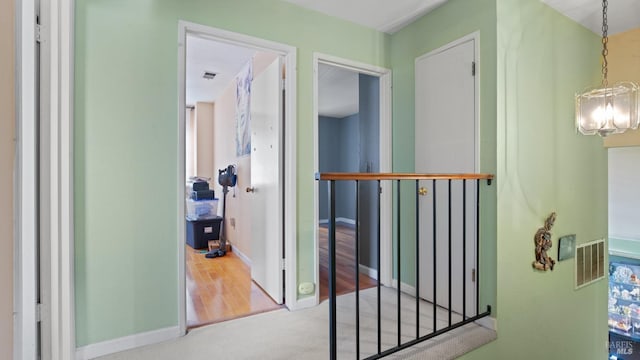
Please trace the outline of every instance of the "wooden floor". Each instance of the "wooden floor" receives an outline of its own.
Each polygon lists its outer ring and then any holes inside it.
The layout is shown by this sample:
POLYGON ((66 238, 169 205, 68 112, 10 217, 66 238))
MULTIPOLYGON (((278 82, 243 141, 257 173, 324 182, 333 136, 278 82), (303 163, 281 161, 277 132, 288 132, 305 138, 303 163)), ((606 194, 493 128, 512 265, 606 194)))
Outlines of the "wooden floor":
POLYGON ((237 318, 281 308, 251 280, 250 269, 241 259, 232 252, 228 252, 226 256, 219 258, 207 259, 202 252, 186 245, 187 263, 186 275, 187 295, 187 327, 191 328, 237 318))
MULTIPOLYGON (((336 230, 336 290, 337 296, 355 291, 355 232, 353 228, 343 225, 337 225, 336 230)), ((327 227, 323 225, 319 229, 320 265, 320 300, 322 301, 328 298, 328 231, 327 227)), ((373 279, 366 275, 361 273, 359 277, 360 289, 366 289, 376 286, 377 282, 373 279)))
MULTIPOLYGON (((232 252, 228 252, 224 258, 207 259, 202 251, 193 249, 186 244, 187 264, 186 275, 187 297, 187 328, 192 328, 281 308, 251 280, 250 269, 241 259, 232 252)), ((355 266, 354 259, 355 253, 354 230, 348 226, 338 225, 336 233, 336 270, 337 287, 336 291, 338 295, 349 293, 355 291, 355 266)), ((320 248, 320 301, 328 299, 328 243, 327 228, 321 225, 319 234, 320 248)), ((360 273, 360 288, 365 289, 376 286, 376 280, 360 273)))

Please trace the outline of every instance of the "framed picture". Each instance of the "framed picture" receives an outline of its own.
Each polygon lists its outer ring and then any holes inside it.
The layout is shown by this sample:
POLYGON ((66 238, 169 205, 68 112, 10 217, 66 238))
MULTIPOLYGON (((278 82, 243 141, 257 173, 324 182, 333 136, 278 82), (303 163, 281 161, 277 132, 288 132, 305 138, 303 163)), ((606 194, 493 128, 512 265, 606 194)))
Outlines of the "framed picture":
POLYGON ((237 84, 236 99, 236 154, 238 157, 248 155, 251 153, 251 135, 250 131, 251 127, 251 111, 250 107, 251 83, 253 79, 252 67, 252 63, 250 60, 245 67, 237 77, 236 80, 237 84))
POLYGON ((574 257, 575 251, 575 245, 576 237, 575 233, 570 235, 566 235, 559 238, 558 243, 558 260, 561 261, 574 257))

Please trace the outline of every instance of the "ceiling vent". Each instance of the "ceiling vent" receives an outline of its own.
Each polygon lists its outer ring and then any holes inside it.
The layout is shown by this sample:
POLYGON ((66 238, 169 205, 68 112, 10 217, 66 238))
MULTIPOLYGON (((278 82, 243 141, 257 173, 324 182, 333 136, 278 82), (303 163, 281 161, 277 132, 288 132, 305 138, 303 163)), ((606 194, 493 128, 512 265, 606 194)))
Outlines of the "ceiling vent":
POLYGON ((217 75, 217 73, 212 72, 208 71, 205 71, 203 75, 203 78, 209 80, 214 79, 217 75))
POLYGON ((580 288, 595 282, 605 277, 605 240, 602 239, 576 246, 576 255, 575 259, 576 269, 575 273, 576 277, 576 289, 580 288))

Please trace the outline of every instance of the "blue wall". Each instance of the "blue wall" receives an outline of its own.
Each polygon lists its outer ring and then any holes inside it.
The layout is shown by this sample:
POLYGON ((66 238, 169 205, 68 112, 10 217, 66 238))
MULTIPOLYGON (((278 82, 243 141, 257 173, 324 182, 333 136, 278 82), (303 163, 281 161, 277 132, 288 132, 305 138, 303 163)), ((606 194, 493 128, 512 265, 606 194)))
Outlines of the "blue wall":
MULTIPOLYGON (((380 172, 379 145, 379 78, 367 75, 359 74, 359 113, 341 119, 319 116, 319 172, 380 172)), ((360 264, 376 269, 377 247, 374 245, 377 239, 377 218, 378 214, 377 193, 377 182, 364 182, 360 183, 360 212, 359 216, 360 224, 360 264)), ((355 220, 356 216, 355 187, 355 182, 336 182, 336 217, 355 220)), ((328 186, 326 182, 320 182, 319 195, 319 220, 328 219, 328 186)))
MULTIPOLYGON (((360 149, 359 172, 380 172, 379 142, 380 136, 379 131, 380 127, 379 100, 379 78, 367 75, 359 74, 359 112, 360 122, 359 126, 360 134, 360 149)), ((378 189, 377 182, 362 182, 360 189, 360 196, 361 202, 359 211, 360 229, 360 263, 371 268, 377 268, 377 248, 376 243, 378 235, 378 199, 377 195, 378 189)))
MULTIPOLYGON (((358 172, 360 152, 359 147, 360 139, 359 118, 358 113, 344 118, 319 117, 319 172, 358 172)), ((336 182, 336 217, 355 219, 355 185, 345 182, 336 182)), ((320 182, 319 197, 320 197, 319 220, 328 219, 328 186, 326 182, 320 182)))

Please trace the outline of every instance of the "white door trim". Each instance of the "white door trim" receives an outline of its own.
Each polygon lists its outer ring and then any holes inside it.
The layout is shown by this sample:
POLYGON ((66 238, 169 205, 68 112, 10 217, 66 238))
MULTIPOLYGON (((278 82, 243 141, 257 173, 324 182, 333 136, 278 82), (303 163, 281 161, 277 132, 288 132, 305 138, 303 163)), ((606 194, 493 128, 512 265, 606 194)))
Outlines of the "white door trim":
POLYGON ((69 359, 75 356, 75 340, 73 294, 73 232, 72 213, 73 193, 72 189, 73 163, 72 146, 73 22, 74 0, 53 0, 42 5, 44 10, 41 15, 41 45, 45 42, 47 46, 41 46, 42 65, 40 74, 42 89, 40 101, 42 105, 41 120, 47 123, 38 134, 36 123, 37 96, 36 91, 36 0, 19 1, 16 10, 17 36, 16 66, 18 74, 16 88, 18 147, 16 190, 15 280, 14 284, 15 324, 14 357, 22 359, 35 359, 37 355, 37 331, 36 324, 39 312, 42 320, 43 343, 48 345, 43 349, 43 357, 54 359, 69 359), (39 311, 36 306, 36 268, 37 216, 39 210, 42 223, 47 223, 47 231, 40 235, 49 248, 42 255, 42 271, 50 274, 50 278, 42 283, 42 306, 39 311), (48 197, 41 202, 47 206, 38 209, 36 197, 38 175, 48 197), (40 138, 41 153, 48 155, 40 159, 49 169, 48 174, 38 174, 37 151, 40 138))
MULTIPOLYGON (((314 172, 319 173, 319 134, 318 111, 318 65, 322 63, 377 77, 380 81, 380 127, 379 131, 380 141, 380 172, 392 172, 392 98, 392 74, 390 69, 315 52, 313 59, 314 74, 313 79, 313 122, 314 172)), ((380 255, 380 280, 383 285, 391 286, 392 278, 392 235, 391 212, 392 190, 390 182, 382 182, 381 206, 380 255)), ((315 180, 314 187, 314 227, 315 271, 315 304, 319 304, 319 286, 320 282, 319 265, 319 241, 318 237, 319 225, 319 183, 315 180)))
POLYGON ((471 33, 424 54, 416 58, 414 62, 414 69, 420 60, 424 59, 452 48, 472 40, 474 41, 474 58, 476 69, 474 84, 475 98, 475 104, 474 108, 475 114, 475 137, 476 145, 475 168, 476 173, 480 172, 480 124, 480 84, 481 80, 480 61, 480 31, 476 31, 471 33))
POLYGON ((17 137, 16 154, 15 208, 14 279, 14 359, 36 359, 37 348, 36 309, 36 291, 37 281, 36 277, 37 205, 36 199, 37 179, 37 165, 36 91, 36 60, 35 25, 36 9, 34 0, 16 2, 16 89, 16 133, 17 137))
MULTIPOLYGON (((297 233, 296 174, 296 133, 297 114, 296 103, 297 91, 296 87, 297 63, 296 57, 297 49, 292 46, 238 33, 180 20, 178 25, 179 31, 178 61, 179 91, 179 109, 185 109, 185 88, 186 34, 193 34, 221 42, 277 53, 284 57, 286 69, 285 91, 284 172, 284 209, 285 267, 289 270, 285 272, 285 304, 291 311, 300 307, 297 298, 297 233)), ((183 195, 185 184, 184 174, 185 170, 185 147, 184 143, 185 125, 185 111, 179 111, 178 144, 179 148, 178 181, 178 197, 175 204, 179 210, 178 217, 178 228, 179 234, 184 234, 184 220, 183 195)), ((184 238, 179 237, 177 242, 179 261, 179 325, 181 334, 186 334, 186 300, 185 257, 184 238)))
MULTIPOLYGON (((40 100, 42 104, 41 120, 50 125, 41 127, 42 162, 49 171, 39 175, 44 189, 40 212, 42 218, 41 222, 47 224, 47 231, 41 233, 41 241, 50 246, 42 255, 41 264, 50 277, 40 284, 47 287, 42 289, 41 308, 43 343, 43 358, 68 359, 75 357, 74 263, 73 212, 73 110, 74 8, 74 0, 52 0, 43 5, 41 16, 41 43, 47 43, 41 49, 42 64, 40 73, 42 88, 40 100)), ((30 40, 23 37, 24 45, 30 40)), ((33 22, 29 29, 34 29, 33 22)), ((31 40, 35 36, 32 31, 31 40)))

